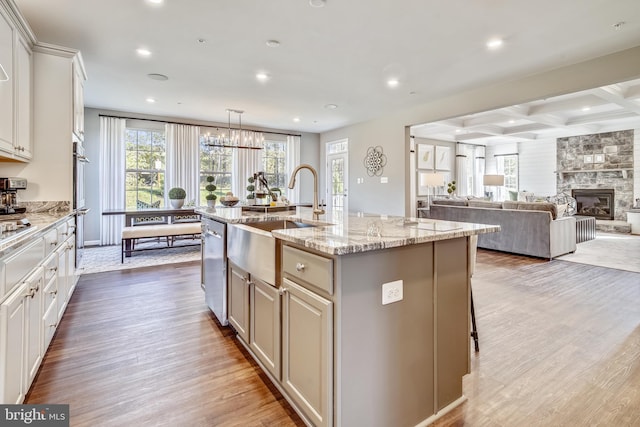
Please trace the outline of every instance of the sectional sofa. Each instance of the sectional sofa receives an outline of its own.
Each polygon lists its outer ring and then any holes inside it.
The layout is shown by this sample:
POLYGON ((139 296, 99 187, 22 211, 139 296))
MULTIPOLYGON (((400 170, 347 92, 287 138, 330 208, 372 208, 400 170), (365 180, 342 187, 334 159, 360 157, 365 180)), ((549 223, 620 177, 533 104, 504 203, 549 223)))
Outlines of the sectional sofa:
POLYGON ((449 199, 439 200, 435 199, 430 209, 429 218, 454 221, 500 225, 501 232, 478 235, 478 247, 483 248, 549 259, 576 251, 576 219, 571 216, 558 216, 558 205, 547 202, 519 202, 515 201, 495 202, 481 200, 449 199))

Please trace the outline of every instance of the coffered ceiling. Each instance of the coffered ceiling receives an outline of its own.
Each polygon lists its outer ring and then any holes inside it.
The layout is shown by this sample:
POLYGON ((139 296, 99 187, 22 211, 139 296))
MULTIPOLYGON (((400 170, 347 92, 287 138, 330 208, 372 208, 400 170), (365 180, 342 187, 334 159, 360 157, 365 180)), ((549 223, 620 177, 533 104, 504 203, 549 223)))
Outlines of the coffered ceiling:
POLYGON ((448 141, 457 141, 473 144, 490 145, 514 142, 533 141, 544 139, 631 129, 640 129, 640 80, 634 80, 575 93, 489 111, 411 127, 413 136, 448 141))
MULTIPOLYGON (((7 0, 18 5, 39 41, 81 50, 89 78, 85 86, 85 104, 90 107, 220 122, 227 122, 226 108, 244 110, 243 124, 298 131, 323 132, 429 102, 464 91, 555 69, 640 45, 640 9, 638 0, 409 0, 395 1, 341 0, 155 0, 7 0), (496 37, 503 41, 499 48, 489 49, 486 43, 496 37), (142 47, 151 53, 143 58, 135 53, 142 47), (149 74, 164 74, 168 80, 153 79, 149 74)), ((495 112, 496 117, 466 117, 466 138, 483 135, 504 136, 506 129, 524 139, 542 135, 546 127, 569 126, 576 120, 585 130, 593 123, 587 114, 578 116, 564 106, 566 117, 545 104, 532 104, 495 112), (511 118, 519 120, 507 126, 511 118)), ((593 114, 606 115, 638 107, 624 85, 583 95, 587 98, 574 101, 579 109, 590 99, 593 114)))

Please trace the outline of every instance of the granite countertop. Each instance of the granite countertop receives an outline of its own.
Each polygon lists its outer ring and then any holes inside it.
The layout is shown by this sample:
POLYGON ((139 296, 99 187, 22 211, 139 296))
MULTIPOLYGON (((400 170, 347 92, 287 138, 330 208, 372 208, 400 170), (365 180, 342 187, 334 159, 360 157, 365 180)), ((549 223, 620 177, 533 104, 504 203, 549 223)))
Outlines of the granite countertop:
POLYGON ((311 208, 298 208, 294 211, 267 213, 243 212, 240 207, 236 208, 197 208, 196 212, 203 216, 226 223, 235 224, 285 219, 313 224, 318 226, 272 231, 273 237, 332 255, 342 255, 430 242, 499 231, 500 226, 444 221, 421 218, 390 216, 375 214, 353 213, 333 215, 329 214, 321 215, 319 220, 313 220, 311 208))
POLYGON ((40 232, 68 218, 73 213, 69 212, 42 212, 40 213, 31 213, 4 215, 0 216, 0 222, 13 222, 15 223, 24 218, 28 219, 31 225, 27 227, 21 226, 15 231, 10 231, 1 233, 0 242, 0 256, 4 256, 8 250, 19 247, 23 243, 40 232))

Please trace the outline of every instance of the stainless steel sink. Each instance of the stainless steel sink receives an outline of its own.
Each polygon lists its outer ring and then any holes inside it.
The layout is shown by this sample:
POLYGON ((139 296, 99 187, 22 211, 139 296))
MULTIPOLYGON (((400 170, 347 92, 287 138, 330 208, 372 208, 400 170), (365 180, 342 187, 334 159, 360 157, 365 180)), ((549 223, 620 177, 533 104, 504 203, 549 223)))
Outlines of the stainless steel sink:
POLYGON ((277 267, 279 263, 279 240, 272 236, 271 231, 276 230, 309 227, 315 227, 316 225, 283 219, 258 222, 251 222, 243 224, 228 224, 227 231, 227 257, 235 264, 252 275, 272 285, 277 285, 277 267))

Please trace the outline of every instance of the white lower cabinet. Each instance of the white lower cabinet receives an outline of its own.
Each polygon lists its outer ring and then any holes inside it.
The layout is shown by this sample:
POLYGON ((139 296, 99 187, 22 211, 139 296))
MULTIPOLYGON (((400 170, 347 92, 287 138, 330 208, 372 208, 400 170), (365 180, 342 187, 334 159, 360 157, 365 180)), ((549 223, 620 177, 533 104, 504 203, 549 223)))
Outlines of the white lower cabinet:
POLYGON ((0 290, 7 290, 6 295, 0 295, 0 404, 18 404, 22 403, 36 375, 76 283, 75 268, 75 238, 72 227, 68 227, 66 239, 56 246, 53 253, 45 243, 50 243, 50 230, 45 230, 17 249, 12 254, 0 259, 0 290))
POLYGON ((1 362, 0 367, 0 403, 7 404, 21 404, 25 396, 24 376, 25 342, 26 337, 25 296, 27 292, 27 284, 22 284, 0 305, 0 358, 1 362))
POLYGON ((254 354, 260 361, 265 368, 276 378, 280 378, 281 332, 280 323, 281 301, 278 289, 261 280, 252 277, 250 288, 250 338, 249 345, 254 354))
POLYGON ((332 302, 285 278, 282 284, 283 293, 282 312, 282 387, 315 426, 332 426, 333 382, 333 306, 332 302))

